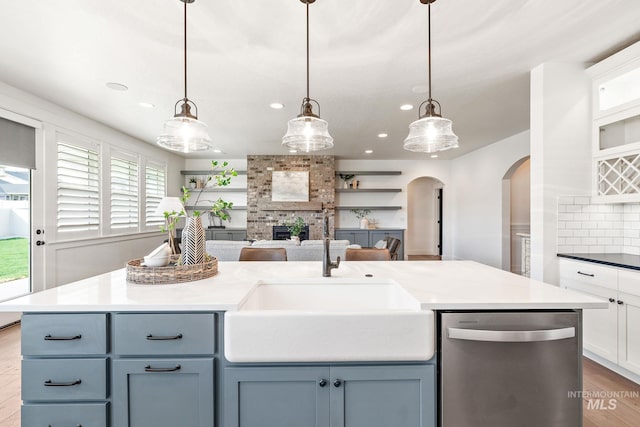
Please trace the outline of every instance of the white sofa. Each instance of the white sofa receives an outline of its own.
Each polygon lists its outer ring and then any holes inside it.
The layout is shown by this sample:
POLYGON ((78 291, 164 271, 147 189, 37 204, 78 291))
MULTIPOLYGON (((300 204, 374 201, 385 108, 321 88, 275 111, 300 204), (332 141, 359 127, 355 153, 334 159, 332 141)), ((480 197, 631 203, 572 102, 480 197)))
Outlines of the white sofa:
MULTIPOLYGON (((287 252, 287 257, 288 261, 322 261, 324 241, 320 240, 305 240, 300 243, 286 240, 260 240, 252 243, 247 241, 208 240, 206 243, 206 249, 209 254, 216 257, 220 261, 238 261, 240 253, 243 247, 260 247, 267 248, 284 247, 287 252)), ((330 240, 330 254, 333 261, 339 256, 343 259, 347 248, 360 248, 360 245, 351 245, 349 240, 330 240)))

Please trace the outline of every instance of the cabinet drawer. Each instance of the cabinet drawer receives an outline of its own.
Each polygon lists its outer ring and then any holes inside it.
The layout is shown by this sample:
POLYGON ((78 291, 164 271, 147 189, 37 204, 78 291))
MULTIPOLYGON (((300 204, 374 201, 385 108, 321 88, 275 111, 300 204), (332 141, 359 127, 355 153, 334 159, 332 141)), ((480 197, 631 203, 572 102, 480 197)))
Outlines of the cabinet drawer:
POLYGON ((22 406, 21 413, 21 422, 23 426, 34 427, 62 427, 66 426, 73 427, 79 426, 92 427, 107 427, 107 403, 102 403, 98 404, 27 404, 22 406))
POLYGON ((619 291, 623 292, 640 297, 640 272, 629 271, 622 269, 618 271, 619 283, 619 291))
POLYGON ((25 314, 22 318, 21 346, 23 355, 98 355, 107 353, 107 319, 106 314, 25 314))
POLYGON ((175 314, 122 314, 114 315, 114 335, 113 348, 116 355, 210 355, 214 353, 215 344, 215 315, 211 313, 175 314))
POLYGON ((107 358, 98 359, 22 359, 22 399, 26 401, 92 400, 99 400, 107 398, 107 358))
POLYGON ((559 261, 559 271, 561 280, 563 285, 568 284, 567 281, 572 282, 578 282, 593 285, 605 287, 616 290, 618 285, 618 270, 614 268, 604 266, 593 263, 577 261, 561 258, 559 261))

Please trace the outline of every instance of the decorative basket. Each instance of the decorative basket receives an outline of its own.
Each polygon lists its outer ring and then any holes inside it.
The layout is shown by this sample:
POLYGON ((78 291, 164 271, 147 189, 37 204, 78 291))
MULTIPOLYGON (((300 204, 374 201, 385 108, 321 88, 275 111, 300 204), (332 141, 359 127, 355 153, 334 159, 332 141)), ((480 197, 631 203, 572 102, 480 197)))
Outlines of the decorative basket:
POLYGON ((144 259, 137 259, 129 261, 126 265, 126 276, 127 282, 137 284, 148 284, 152 285, 171 284, 200 280, 214 276, 218 271, 218 258, 212 257, 204 263, 188 265, 176 265, 181 255, 172 255, 170 259, 170 265, 163 267, 146 267, 140 266, 144 259))

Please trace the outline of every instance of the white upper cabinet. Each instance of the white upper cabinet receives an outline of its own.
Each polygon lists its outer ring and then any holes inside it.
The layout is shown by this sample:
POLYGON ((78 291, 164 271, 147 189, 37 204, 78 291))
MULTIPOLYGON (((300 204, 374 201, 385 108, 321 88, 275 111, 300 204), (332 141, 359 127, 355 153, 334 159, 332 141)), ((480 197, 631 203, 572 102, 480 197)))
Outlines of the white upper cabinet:
POLYGON ((593 159, 593 189, 594 201, 613 203, 640 202, 640 41, 593 66, 586 71, 592 77, 592 113, 593 123, 592 127, 593 159))

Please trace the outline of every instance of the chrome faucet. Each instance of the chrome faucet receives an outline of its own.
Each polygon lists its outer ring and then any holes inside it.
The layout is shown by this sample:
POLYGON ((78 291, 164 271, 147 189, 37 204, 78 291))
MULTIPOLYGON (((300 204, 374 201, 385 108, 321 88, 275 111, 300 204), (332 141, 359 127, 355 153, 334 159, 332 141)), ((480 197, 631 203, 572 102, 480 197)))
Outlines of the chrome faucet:
POLYGON ((325 212, 323 219, 323 237, 324 241, 323 262, 323 277, 331 277, 331 270, 339 267, 340 261, 340 256, 337 257, 336 262, 331 262, 330 251, 329 219, 325 212))

